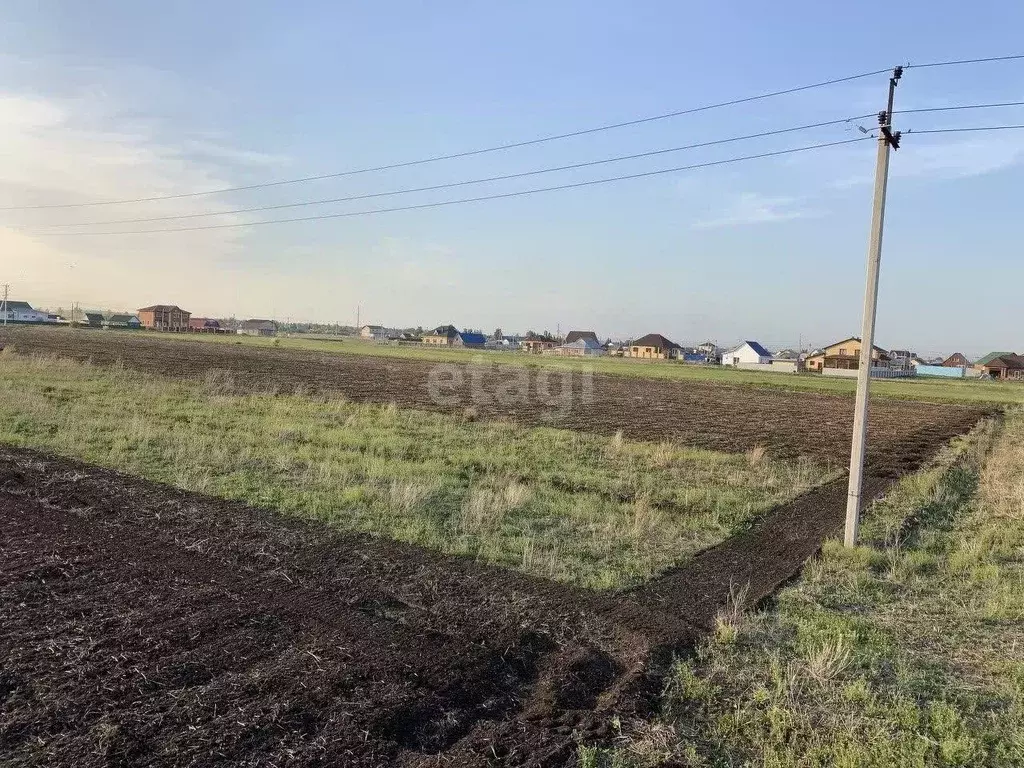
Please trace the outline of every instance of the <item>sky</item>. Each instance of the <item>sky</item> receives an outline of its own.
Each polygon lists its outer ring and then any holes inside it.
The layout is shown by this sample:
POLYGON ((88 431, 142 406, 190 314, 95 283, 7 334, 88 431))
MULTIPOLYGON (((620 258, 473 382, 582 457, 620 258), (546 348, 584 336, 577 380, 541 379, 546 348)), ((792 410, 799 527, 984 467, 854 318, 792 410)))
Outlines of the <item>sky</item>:
MULTIPOLYGON (((1024 4, 909 0, 878 12, 866 6, 811 1, 706 3, 525 0, 506 4, 447 0, 354 2, 229 0, 154 4, 111 0, 7 0, 0 8, 0 213, 0 281, 33 305, 132 309, 154 303, 175 303, 196 314, 344 323, 367 322, 400 327, 446 325, 515 331, 584 328, 618 339, 658 331, 680 342, 757 340, 773 348, 823 344, 860 333, 876 142, 871 141, 518 197, 415 210, 257 226, 260 220, 362 211, 561 185, 857 138, 872 116, 836 126, 486 184, 281 210, 201 216, 244 208, 371 194, 547 168, 873 113, 885 107, 887 75, 557 141, 381 172, 217 194, 196 193, 410 161, 595 127, 904 64, 1023 53, 1024 4), (168 200, 75 208, 23 207, 174 196, 168 200), (244 225, 199 231, 123 234, 127 231, 212 224, 244 225), (96 226, 96 222, 175 216, 192 218, 96 226)), ((896 127, 908 132, 891 162, 876 337, 879 345, 933 354, 1024 349, 1021 187, 1024 180, 1024 131, 913 135, 914 130, 1024 123, 1024 107, 897 115, 896 127)), ((966 66, 907 69, 896 93, 896 110, 1024 100, 1024 60, 966 66)))

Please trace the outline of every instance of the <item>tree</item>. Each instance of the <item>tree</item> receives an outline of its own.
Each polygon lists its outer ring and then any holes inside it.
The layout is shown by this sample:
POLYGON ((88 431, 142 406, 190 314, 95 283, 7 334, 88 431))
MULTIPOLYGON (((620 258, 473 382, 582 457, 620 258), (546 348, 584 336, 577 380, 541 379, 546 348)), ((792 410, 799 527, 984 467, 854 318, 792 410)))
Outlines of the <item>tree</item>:
POLYGON ((502 329, 499 327, 495 329, 492 337, 494 340, 499 341, 503 338, 503 334, 502 329))

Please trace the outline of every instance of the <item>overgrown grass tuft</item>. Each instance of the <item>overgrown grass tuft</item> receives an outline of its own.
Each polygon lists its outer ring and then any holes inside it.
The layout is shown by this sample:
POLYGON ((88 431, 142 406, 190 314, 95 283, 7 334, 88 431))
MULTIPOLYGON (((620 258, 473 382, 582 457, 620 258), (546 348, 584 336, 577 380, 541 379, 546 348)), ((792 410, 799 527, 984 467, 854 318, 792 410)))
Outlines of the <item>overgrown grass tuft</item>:
POLYGON ((534 574, 600 589, 631 586, 733 533, 763 511, 832 476, 828 470, 807 462, 789 463, 685 448, 668 443, 652 444, 551 429, 539 429, 321 397, 239 394, 233 375, 213 371, 198 383, 171 382, 118 368, 102 368, 51 358, 28 358, 0 352, 0 440, 62 454, 178 486, 322 520, 343 529, 366 532, 515 567, 534 574))
POLYGON ((624 723, 617 748, 581 752, 581 765, 630 767, 672 765, 705 766, 763 765, 790 768, 801 766, 1024 766, 1024 508, 1024 410, 1009 412, 1004 424, 986 423, 950 446, 930 467, 907 479, 871 510, 864 527, 865 545, 850 550, 829 541, 820 557, 808 564, 800 581, 780 593, 775 606, 727 622, 735 630, 709 638, 693 657, 676 663, 665 687, 662 716, 652 721, 624 723))

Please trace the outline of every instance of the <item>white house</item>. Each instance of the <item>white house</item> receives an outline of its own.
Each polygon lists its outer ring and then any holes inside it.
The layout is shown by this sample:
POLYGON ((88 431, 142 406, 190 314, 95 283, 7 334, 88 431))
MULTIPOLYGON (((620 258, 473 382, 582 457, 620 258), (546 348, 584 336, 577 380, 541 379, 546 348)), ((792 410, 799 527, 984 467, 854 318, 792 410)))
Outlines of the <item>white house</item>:
POLYGON ((755 365, 767 365, 772 363, 772 354, 757 342, 748 340, 722 354, 722 364, 732 366, 755 365))
POLYGON ((496 339, 492 338, 487 340, 484 345, 486 349, 509 350, 518 350, 521 346, 521 338, 517 336, 503 336, 496 339))
POLYGON ((0 322, 21 323, 58 323, 63 319, 58 316, 34 309, 27 302, 21 301, 0 301, 0 322))
POLYGON ((893 369, 904 370, 916 370, 916 365, 913 361, 919 357, 913 351, 907 350, 890 350, 890 362, 889 367, 893 369))
POLYGON ((386 341, 387 339, 400 336, 400 331, 394 328, 390 328, 378 325, 365 325, 360 327, 359 332, 360 337, 366 339, 370 339, 378 341, 386 341))
POLYGON ((712 341, 707 341, 695 347, 694 352, 696 353, 705 355, 708 359, 717 359, 721 352, 720 348, 712 341))

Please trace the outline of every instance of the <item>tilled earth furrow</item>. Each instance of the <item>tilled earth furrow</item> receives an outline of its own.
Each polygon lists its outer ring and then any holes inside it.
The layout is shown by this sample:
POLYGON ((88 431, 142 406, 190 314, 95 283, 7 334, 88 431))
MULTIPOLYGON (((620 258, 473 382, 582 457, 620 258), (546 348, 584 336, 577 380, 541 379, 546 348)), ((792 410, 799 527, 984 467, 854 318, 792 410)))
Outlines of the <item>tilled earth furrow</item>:
MULTIPOLYGON (((0 341, 25 354, 50 354, 107 365, 119 362, 132 369, 174 378, 202 379, 211 372, 228 372, 230 391, 336 393, 358 402, 393 403, 403 407, 458 413, 470 407, 478 417, 509 419, 530 426, 550 426, 611 435, 620 430, 626 438, 651 441, 667 440, 712 450, 741 451, 762 447, 783 458, 806 456, 841 465, 848 461, 854 401, 848 396, 696 381, 599 374, 586 379, 576 367, 564 371, 506 365, 510 355, 523 362, 523 353, 479 354, 477 364, 443 363, 345 353, 343 343, 335 353, 224 343, 205 343, 169 334, 117 334, 85 329, 19 328, 0 331, 0 341), (431 395, 431 373, 442 365, 462 384, 440 399, 431 395), (501 396, 504 387, 525 377, 526 389, 510 400, 501 396)), ((934 446, 967 429, 992 408, 879 399, 872 402, 867 461, 873 474, 893 477, 917 467, 934 446)))

